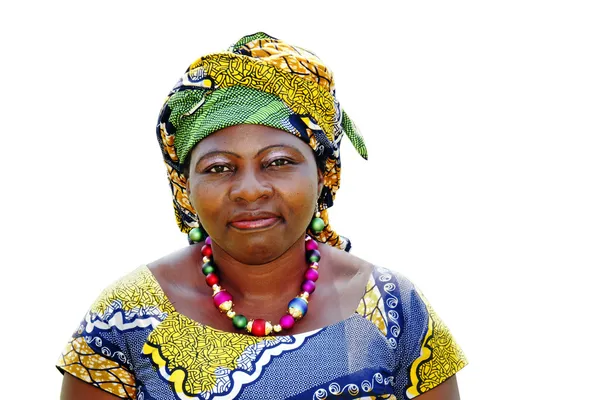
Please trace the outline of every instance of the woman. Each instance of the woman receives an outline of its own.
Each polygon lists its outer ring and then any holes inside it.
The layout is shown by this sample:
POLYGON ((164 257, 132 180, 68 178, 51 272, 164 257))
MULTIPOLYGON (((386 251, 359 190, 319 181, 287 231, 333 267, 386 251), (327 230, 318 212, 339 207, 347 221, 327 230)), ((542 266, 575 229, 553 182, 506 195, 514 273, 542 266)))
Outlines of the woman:
POLYGON ((106 289, 92 306, 56 365, 64 374, 62 399, 108 399, 116 397, 144 399, 267 399, 386 398, 459 399, 455 373, 466 364, 466 358, 424 298, 406 278, 349 255, 350 242, 330 228, 327 212, 340 185, 340 139, 345 132, 364 159, 368 155, 359 132, 336 100, 332 74, 313 53, 260 33, 243 38, 225 52, 210 54, 194 62, 170 94, 161 111, 157 132, 170 180, 179 229, 188 233, 191 246, 141 267, 106 289))

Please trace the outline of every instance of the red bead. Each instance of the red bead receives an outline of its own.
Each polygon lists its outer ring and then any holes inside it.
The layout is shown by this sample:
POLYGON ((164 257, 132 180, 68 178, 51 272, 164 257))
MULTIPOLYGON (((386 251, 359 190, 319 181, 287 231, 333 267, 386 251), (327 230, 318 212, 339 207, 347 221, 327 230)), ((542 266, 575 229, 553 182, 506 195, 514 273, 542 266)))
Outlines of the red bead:
POLYGON ((217 275, 213 273, 211 273, 206 276, 206 283, 207 283, 209 287, 212 287, 214 285, 219 283, 219 279, 217 275))
POLYGON ((255 336, 265 336, 265 329, 266 321, 262 319, 255 319, 252 324, 251 333, 255 336))
POLYGON ((202 255, 208 257, 212 256, 212 250, 211 246, 207 245, 204 245, 201 249, 201 251, 202 255))

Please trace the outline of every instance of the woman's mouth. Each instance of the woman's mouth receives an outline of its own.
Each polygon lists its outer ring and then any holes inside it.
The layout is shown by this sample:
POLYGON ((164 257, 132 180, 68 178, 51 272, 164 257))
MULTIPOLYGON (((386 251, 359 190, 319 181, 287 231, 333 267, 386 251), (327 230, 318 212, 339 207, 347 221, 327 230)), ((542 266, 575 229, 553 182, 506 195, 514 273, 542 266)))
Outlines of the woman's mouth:
POLYGON ((268 228, 278 223, 281 219, 280 217, 273 214, 264 213, 264 215, 242 215, 238 216, 231 221, 230 224, 233 227, 240 230, 255 230, 268 228))

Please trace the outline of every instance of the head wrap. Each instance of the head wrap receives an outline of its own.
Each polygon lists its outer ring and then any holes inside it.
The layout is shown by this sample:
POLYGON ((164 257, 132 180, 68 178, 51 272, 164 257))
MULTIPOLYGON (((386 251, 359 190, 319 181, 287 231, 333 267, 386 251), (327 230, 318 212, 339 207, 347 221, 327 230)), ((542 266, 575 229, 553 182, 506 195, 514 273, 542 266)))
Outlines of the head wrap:
POLYGON ((157 136, 167 168, 172 193, 176 219, 180 230, 186 233, 199 225, 198 217, 189 200, 186 188, 185 165, 187 157, 198 142, 215 131, 231 126, 242 124, 253 124, 269 126, 294 134, 310 146, 315 153, 318 165, 323 173, 324 187, 317 203, 326 227, 321 233, 313 236, 318 241, 349 250, 350 244, 346 238, 340 236, 330 227, 327 208, 331 207, 340 184, 340 143, 344 132, 361 156, 367 160, 367 151, 363 140, 357 128, 340 106, 336 96, 332 73, 315 54, 299 47, 290 45, 264 33, 257 33, 243 38, 223 52, 213 53, 200 58, 190 65, 185 73, 169 94, 161 110, 157 126, 157 136))

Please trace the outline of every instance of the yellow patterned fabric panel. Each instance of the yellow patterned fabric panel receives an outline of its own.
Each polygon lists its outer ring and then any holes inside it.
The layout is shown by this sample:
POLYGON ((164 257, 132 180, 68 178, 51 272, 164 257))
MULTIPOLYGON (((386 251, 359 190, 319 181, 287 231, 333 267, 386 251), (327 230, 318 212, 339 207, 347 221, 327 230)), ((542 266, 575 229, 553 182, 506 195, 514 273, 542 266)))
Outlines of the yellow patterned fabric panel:
POLYGON ((414 361, 410 368, 410 386, 407 390, 407 397, 412 398, 429 390, 439 385, 462 369, 468 362, 462 350, 455 341, 448 328, 438 316, 422 293, 417 289, 416 291, 426 306, 429 316, 428 329, 421 347, 421 356, 414 361))
POLYGON ((257 337, 220 331, 198 323, 178 313, 173 313, 168 316, 149 336, 143 348, 143 354, 152 356, 153 363, 163 371, 173 371, 169 376, 165 376, 174 386, 174 390, 178 393, 193 396, 203 392, 210 392, 217 386, 216 369, 221 368, 232 370, 238 367, 238 361, 243 352, 250 346, 266 340, 275 340, 275 337, 257 337))
POLYGON ((174 308, 167 298, 149 269, 145 266, 141 266, 133 272, 105 289, 91 307, 90 312, 102 315, 113 305, 115 301, 120 301, 120 310, 127 311, 145 307, 156 307, 163 312, 173 312, 174 308))
POLYGON ((334 82, 332 74, 319 58, 313 54, 297 46, 292 46, 279 40, 273 39, 261 39, 248 42, 242 48, 246 50, 251 57, 258 58, 284 71, 301 75, 319 85, 330 92, 334 89, 334 82))
POLYGON ((381 331, 383 335, 387 335, 387 321, 385 315, 385 310, 382 296, 380 291, 376 284, 374 277, 371 275, 366 287, 364 296, 362 297, 358 307, 356 313, 370 321, 381 331))
POLYGON ((127 399, 132 399, 136 398, 136 393, 135 380, 131 372, 122 367, 118 364, 94 352, 88 345, 83 337, 78 337, 68 343, 57 363, 58 368, 78 378, 120 398, 127 399))
POLYGON ((208 75, 214 79, 215 87, 221 89, 241 85, 275 95, 283 101, 295 114, 312 116, 331 142, 335 141, 335 125, 339 124, 340 116, 335 107, 335 102, 331 93, 320 85, 300 75, 293 74, 282 70, 269 63, 254 60, 244 56, 230 53, 214 53, 199 59, 190 66, 190 70, 202 67, 208 75))

